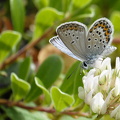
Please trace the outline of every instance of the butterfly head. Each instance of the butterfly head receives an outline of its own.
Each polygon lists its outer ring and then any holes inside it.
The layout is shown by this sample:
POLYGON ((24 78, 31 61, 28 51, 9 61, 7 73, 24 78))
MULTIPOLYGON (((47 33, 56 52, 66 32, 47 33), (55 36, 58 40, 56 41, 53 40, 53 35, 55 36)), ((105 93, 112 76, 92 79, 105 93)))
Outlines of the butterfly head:
POLYGON ((88 69, 88 65, 86 61, 83 62, 81 67, 84 69, 88 69))

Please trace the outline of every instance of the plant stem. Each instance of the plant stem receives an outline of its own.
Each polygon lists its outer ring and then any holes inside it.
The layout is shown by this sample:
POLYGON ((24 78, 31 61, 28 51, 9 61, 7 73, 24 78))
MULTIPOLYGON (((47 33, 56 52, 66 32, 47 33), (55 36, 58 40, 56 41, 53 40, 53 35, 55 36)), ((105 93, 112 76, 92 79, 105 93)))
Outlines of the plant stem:
MULTIPOLYGON (((15 106, 29 110, 33 110, 38 111, 45 112, 53 114, 53 113, 57 113, 57 111, 53 108, 45 108, 36 106, 34 107, 25 105, 23 102, 17 102, 11 101, 4 99, 0 99, 0 105, 5 105, 9 107, 11 107, 15 106)), ((73 115, 77 116, 75 115, 80 116, 89 117, 89 113, 86 113, 78 111, 71 111, 67 110, 62 112, 59 114, 64 114, 73 116, 73 115)))
POLYGON ((49 36, 54 32, 54 28, 52 27, 48 29, 41 37, 36 40, 34 40, 28 44, 16 53, 11 56, 4 61, 0 66, 0 70, 4 69, 7 65, 14 62, 17 58, 28 50, 33 47, 37 44, 42 40, 49 36))

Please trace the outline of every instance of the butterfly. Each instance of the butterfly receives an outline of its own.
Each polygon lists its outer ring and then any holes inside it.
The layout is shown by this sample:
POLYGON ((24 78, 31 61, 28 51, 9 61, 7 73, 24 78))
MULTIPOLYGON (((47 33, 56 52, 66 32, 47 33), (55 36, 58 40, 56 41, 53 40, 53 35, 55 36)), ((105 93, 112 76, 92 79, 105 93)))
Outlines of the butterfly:
POLYGON ((87 29, 86 25, 85 25, 82 23, 76 21, 68 22, 64 23, 57 27, 56 31, 57 35, 50 39, 49 42, 64 53, 80 61, 82 61, 82 68, 87 69, 90 67, 94 67, 94 63, 95 63, 97 59, 104 57, 110 54, 117 49, 115 48, 117 47, 111 46, 112 38, 114 30, 111 21, 106 18, 100 18, 94 22, 88 30, 87 29))

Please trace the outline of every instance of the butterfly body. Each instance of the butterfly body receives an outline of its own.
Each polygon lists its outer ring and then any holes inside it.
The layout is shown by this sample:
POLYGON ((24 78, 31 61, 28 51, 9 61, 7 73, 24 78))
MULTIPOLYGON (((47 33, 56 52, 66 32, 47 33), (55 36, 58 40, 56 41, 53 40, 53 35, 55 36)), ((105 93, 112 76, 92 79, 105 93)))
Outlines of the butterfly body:
POLYGON ((100 18, 93 23, 89 29, 88 31, 87 28, 84 24, 75 21, 71 22, 68 22, 64 23, 57 27, 56 31, 58 35, 50 39, 50 43, 52 44, 63 52, 76 59, 83 62, 82 67, 87 70, 88 66, 93 67, 96 60, 99 58, 103 57, 112 53, 116 48, 116 47, 111 46, 113 31, 114 31, 112 23, 106 18, 100 18))

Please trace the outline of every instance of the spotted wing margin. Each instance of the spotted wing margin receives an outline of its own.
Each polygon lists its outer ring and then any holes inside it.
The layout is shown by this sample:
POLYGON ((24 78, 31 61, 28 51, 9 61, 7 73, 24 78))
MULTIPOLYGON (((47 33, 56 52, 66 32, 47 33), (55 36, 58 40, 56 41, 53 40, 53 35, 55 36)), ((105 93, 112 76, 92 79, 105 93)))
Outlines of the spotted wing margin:
POLYGON ((76 56, 84 61, 85 59, 86 61, 86 50, 85 48, 86 44, 85 46, 86 33, 87 29, 85 25, 81 23, 74 21, 72 22, 68 22, 64 23, 57 27, 56 31, 59 37, 66 47, 76 56))
POLYGON ((91 26, 88 32, 87 38, 86 40, 86 44, 87 56, 91 56, 102 55, 111 49, 112 51, 109 53, 113 53, 111 52, 115 50, 114 49, 112 46, 112 49, 110 45, 112 41, 112 36, 114 31, 113 26, 111 22, 111 21, 106 18, 101 18, 97 20, 91 25, 91 26))
POLYGON ((78 61, 83 61, 83 60, 74 55, 65 45, 62 41, 58 36, 56 36, 52 38, 49 40, 49 42, 61 51, 66 54, 74 58, 75 59, 80 60, 78 61))

